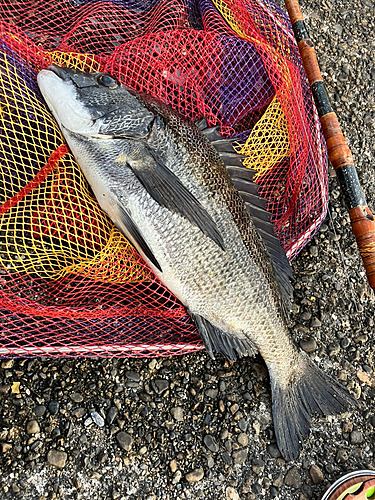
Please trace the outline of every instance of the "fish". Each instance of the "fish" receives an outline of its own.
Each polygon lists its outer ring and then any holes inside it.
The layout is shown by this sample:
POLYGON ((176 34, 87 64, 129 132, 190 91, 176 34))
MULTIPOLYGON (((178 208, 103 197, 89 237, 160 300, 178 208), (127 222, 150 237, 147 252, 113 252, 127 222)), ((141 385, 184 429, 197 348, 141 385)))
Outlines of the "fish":
POLYGON ((242 166, 242 158, 234 152, 232 141, 221 137, 218 128, 192 123, 170 107, 154 97, 134 91, 107 73, 89 73, 70 68, 53 65, 38 72, 37 79, 40 90, 59 127, 102 209, 126 238, 131 242, 160 281, 184 304, 194 323, 210 356, 214 358, 217 352, 231 361, 260 353, 268 369, 271 388, 273 421, 278 448, 286 460, 296 460, 310 431, 313 415, 339 414, 357 402, 346 388, 323 371, 293 341, 287 326, 293 293, 291 267, 275 233, 269 212, 253 181, 254 172, 242 166))

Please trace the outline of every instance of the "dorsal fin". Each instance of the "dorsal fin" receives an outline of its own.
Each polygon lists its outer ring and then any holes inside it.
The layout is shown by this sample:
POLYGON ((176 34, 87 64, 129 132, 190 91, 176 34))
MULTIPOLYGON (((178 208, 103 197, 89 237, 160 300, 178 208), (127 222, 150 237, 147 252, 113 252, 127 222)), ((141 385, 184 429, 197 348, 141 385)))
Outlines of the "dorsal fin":
POLYGON ((229 174, 236 188, 243 199, 256 228, 259 236, 263 243, 268 254, 280 289, 282 306, 287 317, 289 314, 293 297, 293 288, 290 281, 293 276, 292 270, 289 261, 283 248, 282 248, 279 240, 275 233, 274 226, 271 220, 271 215, 266 209, 267 201, 258 194, 258 186, 252 181, 256 172, 243 166, 242 161, 243 157, 235 152, 233 148, 233 140, 229 139, 223 139, 220 134, 218 127, 204 128, 207 123, 202 120, 199 124, 199 128, 219 154, 226 167, 229 174))

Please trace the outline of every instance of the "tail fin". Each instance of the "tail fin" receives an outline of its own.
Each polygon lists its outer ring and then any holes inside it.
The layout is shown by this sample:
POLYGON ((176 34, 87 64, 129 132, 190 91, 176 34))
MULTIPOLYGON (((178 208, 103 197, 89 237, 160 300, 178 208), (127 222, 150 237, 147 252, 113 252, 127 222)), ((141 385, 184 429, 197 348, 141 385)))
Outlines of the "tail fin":
POLYGON ((308 436, 311 426, 311 419, 315 413, 323 416, 342 413, 350 406, 356 406, 357 402, 348 390, 328 375, 323 372, 307 357, 303 355, 301 361, 304 365, 301 371, 302 375, 296 380, 288 384, 286 388, 281 386, 270 371, 273 403, 272 407, 275 432, 277 443, 280 451, 287 461, 297 458, 302 448, 302 440, 308 436))

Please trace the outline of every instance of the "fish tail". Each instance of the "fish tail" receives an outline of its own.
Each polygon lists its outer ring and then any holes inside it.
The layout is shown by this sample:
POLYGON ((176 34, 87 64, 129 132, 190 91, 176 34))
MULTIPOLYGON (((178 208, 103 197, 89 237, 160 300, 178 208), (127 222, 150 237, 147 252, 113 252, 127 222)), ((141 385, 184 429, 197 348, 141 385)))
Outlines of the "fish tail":
POLYGON ((274 370, 270 369, 270 374, 272 390, 272 407, 276 440, 280 451, 287 461, 297 458, 302 448, 302 440, 308 436, 311 426, 311 420, 314 414, 324 416, 342 413, 350 406, 356 406, 357 402, 347 389, 331 377, 322 371, 306 356, 301 353, 301 364, 295 372, 300 375, 291 378, 287 384, 280 384, 274 370))

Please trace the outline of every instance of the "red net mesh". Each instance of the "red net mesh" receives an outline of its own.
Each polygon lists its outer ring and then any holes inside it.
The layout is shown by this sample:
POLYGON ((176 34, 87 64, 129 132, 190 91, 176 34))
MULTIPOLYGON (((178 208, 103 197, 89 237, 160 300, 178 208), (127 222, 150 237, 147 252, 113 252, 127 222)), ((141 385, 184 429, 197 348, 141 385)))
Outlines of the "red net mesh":
POLYGON ((109 72, 130 87, 156 96, 193 121, 206 118, 210 126, 219 125, 223 135, 237 138, 237 150, 246 156, 245 165, 256 169, 261 194, 268 200, 278 234, 289 258, 293 258, 316 231, 325 215, 327 200, 326 156, 318 119, 290 26, 285 15, 273 1, 243 0, 151 0, 147 2, 132 0, 93 1, 71 0, 3 0, 0 5, 0 263, 0 355, 103 356, 145 356, 179 354, 203 348, 200 339, 184 307, 151 273, 136 252, 100 210, 42 99, 36 83, 37 72, 52 63, 87 70, 109 72))

